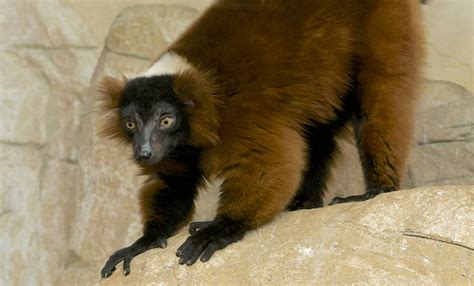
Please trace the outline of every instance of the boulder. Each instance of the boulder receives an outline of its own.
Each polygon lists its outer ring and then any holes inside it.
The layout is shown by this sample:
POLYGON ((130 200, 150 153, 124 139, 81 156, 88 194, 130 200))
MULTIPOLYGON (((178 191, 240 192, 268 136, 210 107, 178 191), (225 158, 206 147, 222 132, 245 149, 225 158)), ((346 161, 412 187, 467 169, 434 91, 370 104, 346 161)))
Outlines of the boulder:
POLYGON ((473 94, 461 86, 448 82, 427 80, 423 88, 422 99, 418 110, 416 126, 417 130, 416 137, 416 145, 409 164, 406 182, 406 186, 412 187, 419 186, 451 184, 474 184, 474 137, 474 98, 473 94))
POLYGON ((69 251, 69 238, 71 222, 75 214, 76 202, 78 139, 81 117, 85 112, 82 105, 81 98, 87 91, 102 45, 93 38, 80 17, 68 7, 55 1, 14 1, 8 0, 1 3, 2 11, 0 17, 0 84, 1 88, 0 97, 0 255, 4 261, 0 269, 0 285, 51 285, 55 283, 69 251))
POLYGON ((254 285, 258 284, 273 285, 340 285, 353 284, 376 285, 467 285, 472 283, 474 272, 474 186, 439 186, 405 190, 381 195, 365 202, 344 204, 317 209, 283 213, 271 223, 246 235, 243 240, 215 253, 208 263, 198 262, 192 266, 179 265, 175 251, 188 235, 186 229, 169 239, 167 248, 150 250, 132 260, 130 276, 123 276, 120 265, 111 277, 101 281, 95 285, 254 285))

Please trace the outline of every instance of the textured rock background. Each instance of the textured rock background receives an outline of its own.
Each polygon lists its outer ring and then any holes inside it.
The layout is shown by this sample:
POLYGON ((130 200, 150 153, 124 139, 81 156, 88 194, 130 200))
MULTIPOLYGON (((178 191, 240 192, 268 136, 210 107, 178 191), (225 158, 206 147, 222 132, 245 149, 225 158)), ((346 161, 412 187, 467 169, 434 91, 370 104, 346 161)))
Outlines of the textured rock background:
MULTIPOLYGON (((53 0, 31 1, 2 0, 0 6, 0 254, 5 262, 0 269, 0 285, 72 285, 84 285, 96 280, 104 259, 114 250, 135 240, 140 230, 134 186, 140 179, 131 177, 134 171, 127 158, 126 152, 94 136, 96 122, 92 112, 91 80, 103 74, 132 74, 140 71, 186 27, 211 0, 202 1, 182 0, 110 0, 88 1, 53 0), (164 4, 168 6, 139 7, 126 10, 116 19, 109 33, 110 25, 120 11, 133 4, 151 4, 164 4)), ((423 7, 429 34, 428 41, 427 79, 419 115, 417 143, 406 181, 406 186, 449 184, 473 184, 474 167, 473 118, 472 4, 470 0, 440 0, 423 7)), ((359 163, 351 141, 341 141, 343 155, 339 161, 331 187, 332 192, 344 194, 360 191, 362 184, 359 170, 353 166, 359 163)), ((200 204, 208 207, 207 201, 215 199, 210 193, 204 193, 200 204)), ((212 211, 201 207, 200 218, 211 217, 212 211)))
MULTIPOLYGON (((83 241, 102 241, 96 230, 94 238, 82 235, 90 229, 81 225, 78 217, 86 213, 88 221, 94 221, 94 213, 102 209, 113 215, 113 207, 120 207, 120 201, 113 200, 113 191, 126 192, 125 188, 118 188, 120 181, 114 183, 102 182, 104 186, 108 184, 112 192, 96 193, 87 202, 82 194, 96 187, 98 183, 92 175, 83 180, 87 170, 79 156, 92 156, 100 151, 85 152, 93 142, 87 141, 94 129, 92 118, 90 84, 92 76, 103 48, 105 38, 112 22, 119 12, 131 5, 152 3, 157 1, 140 0, 60 1, 50 0, 34 1, 0 0, 0 231, 0 255, 4 260, 0 269, 0 285, 53 285, 62 274, 72 276, 76 275, 84 281, 91 281, 97 276, 84 269, 94 265, 83 241), (90 201, 106 201, 107 196, 117 203, 104 210, 104 204, 91 206, 90 201), (91 273, 88 277, 83 273, 91 273)), ((159 1, 164 4, 187 4, 194 14, 205 6, 210 1, 176 1, 159 1)), ((173 32, 186 19, 171 21, 176 15, 160 15, 164 21, 169 21, 168 30, 173 32)), ((106 165, 107 156, 104 151, 102 158, 97 157, 97 164, 106 165)), ((102 172, 118 172, 111 165, 102 172)), ((128 229, 127 219, 121 229, 128 229)))

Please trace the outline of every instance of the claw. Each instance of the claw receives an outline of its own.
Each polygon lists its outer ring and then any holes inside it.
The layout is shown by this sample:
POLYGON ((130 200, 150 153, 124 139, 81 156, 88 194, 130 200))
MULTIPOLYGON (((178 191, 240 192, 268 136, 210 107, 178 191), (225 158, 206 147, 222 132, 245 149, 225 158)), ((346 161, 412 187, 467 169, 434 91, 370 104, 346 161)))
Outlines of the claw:
POLYGON ((130 265, 132 258, 131 256, 127 256, 124 260, 123 263, 123 272, 124 276, 128 276, 130 273, 130 265))

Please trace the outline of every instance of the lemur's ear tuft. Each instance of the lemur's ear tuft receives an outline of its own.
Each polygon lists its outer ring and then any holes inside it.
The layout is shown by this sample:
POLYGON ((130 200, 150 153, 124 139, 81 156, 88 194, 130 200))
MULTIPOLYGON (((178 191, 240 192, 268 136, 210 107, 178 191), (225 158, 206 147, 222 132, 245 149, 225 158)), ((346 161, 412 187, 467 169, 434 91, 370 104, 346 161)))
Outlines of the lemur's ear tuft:
POLYGON ((218 131, 220 124, 220 119, 219 112, 221 104, 219 97, 219 90, 210 72, 200 72, 196 70, 190 70, 185 72, 175 75, 174 80, 174 91, 178 98, 187 108, 188 117, 191 131, 191 145, 201 147, 211 144, 216 144, 220 141, 218 131))
POLYGON ((100 81, 98 87, 98 91, 101 96, 100 100, 102 104, 101 105, 104 111, 109 111, 118 108, 119 104, 119 100, 124 90, 126 84, 128 80, 123 74, 121 79, 116 79, 112 77, 108 76, 104 76, 100 81))
POLYGON ((109 76, 104 76, 100 81, 97 87, 98 95, 98 113, 101 115, 99 121, 99 134, 105 137, 110 138, 118 139, 119 142, 126 142, 128 138, 124 133, 121 126, 119 110, 120 98, 128 81, 128 80, 123 74, 121 79, 117 79, 109 76))

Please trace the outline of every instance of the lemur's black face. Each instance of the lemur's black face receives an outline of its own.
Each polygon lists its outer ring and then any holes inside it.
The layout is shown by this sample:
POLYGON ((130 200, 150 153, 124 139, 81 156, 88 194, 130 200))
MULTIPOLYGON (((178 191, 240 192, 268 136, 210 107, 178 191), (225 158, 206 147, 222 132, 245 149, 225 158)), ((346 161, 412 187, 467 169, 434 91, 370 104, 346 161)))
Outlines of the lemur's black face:
POLYGON ((136 160, 143 164, 150 165, 156 164, 169 155, 178 146, 183 145, 189 134, 189 126, 186 117, 184 106, 176 97, 173 91, 173 87, 172 76, 141 77, 130 80, 126 85, 120 101, 120 114, 122 125, 125 131, 131 138, 133 142, 134 156, 136 160))

